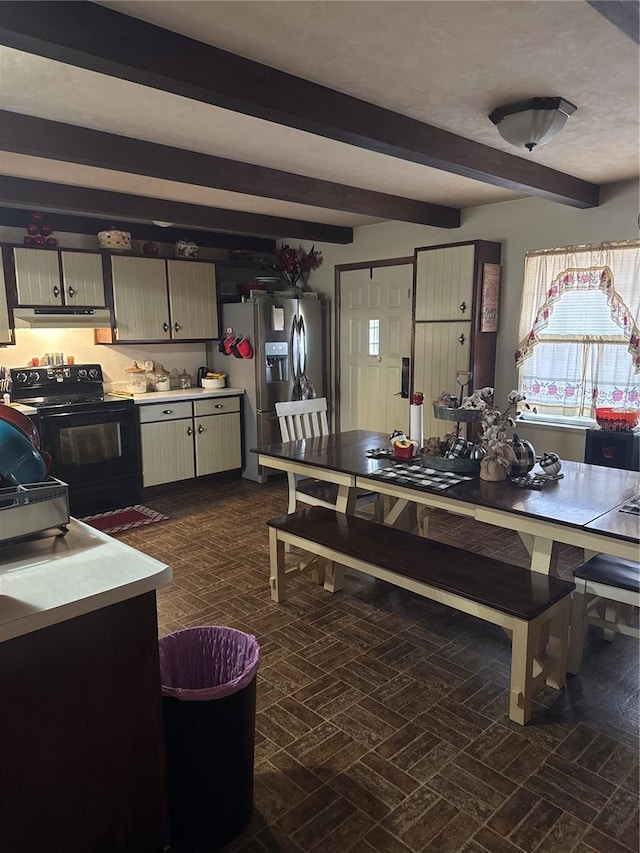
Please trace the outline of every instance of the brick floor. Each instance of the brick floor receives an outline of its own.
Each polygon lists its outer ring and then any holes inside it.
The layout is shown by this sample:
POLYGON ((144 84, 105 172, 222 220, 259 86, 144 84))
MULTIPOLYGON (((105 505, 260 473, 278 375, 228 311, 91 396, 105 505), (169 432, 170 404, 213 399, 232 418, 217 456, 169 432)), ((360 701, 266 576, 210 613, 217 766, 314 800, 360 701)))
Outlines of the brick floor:
MULTIPOLYGON (((560 693, 546 688, 536 693, 533 723, 523 728, 508 720, 509 644, 500 629, 370 578, 348 571, 345 590, 332 596, 303 576, 290 582, 287 602, 272 604, 268 588, 268 543, 265 519, 286 512, 286 484, 280 480, 265 486, 238 481, 204 486, 146 502, 171 517, 168 521, 126 532, 117 538, 173 566, 174 582, 158 595, 160 634, 200 624, 224 624, 255 634, 261 645, 256 732, 255 811, 249 827, 226 851, 313 851, 317 853, 413 853, 431 851, 476 853, 518 851, 546 853, 636 853, 638 846, 638 642, 619 635, 611 645, 590 627, 582 670, 560 693)), ((426 523, 428 535, 526 566, 527 555, 516 534, 433 510, 426 523)), ((567 576, 580 558, 578 550, 566 546, 561 553, 561 573, 567 576)))

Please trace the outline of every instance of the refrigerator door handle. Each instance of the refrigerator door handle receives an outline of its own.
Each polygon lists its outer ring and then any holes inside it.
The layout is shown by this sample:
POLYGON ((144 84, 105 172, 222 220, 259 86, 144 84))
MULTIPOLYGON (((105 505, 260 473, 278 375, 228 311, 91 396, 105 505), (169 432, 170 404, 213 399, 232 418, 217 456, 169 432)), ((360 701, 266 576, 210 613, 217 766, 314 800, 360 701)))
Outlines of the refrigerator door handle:
POLYGON ((306 341, 306 332, 304 322, 304 317, 300 316, 298 324, 299 344, 299 375, 305 374, 306 370, 307 344, 306 341))
POLYGON ((299 325, 298 315, 294 315, 292 322, 291 339, 291 370, 294 381, 297 382, 300 374, 299 369, 299 350, 300 346, 299 325))

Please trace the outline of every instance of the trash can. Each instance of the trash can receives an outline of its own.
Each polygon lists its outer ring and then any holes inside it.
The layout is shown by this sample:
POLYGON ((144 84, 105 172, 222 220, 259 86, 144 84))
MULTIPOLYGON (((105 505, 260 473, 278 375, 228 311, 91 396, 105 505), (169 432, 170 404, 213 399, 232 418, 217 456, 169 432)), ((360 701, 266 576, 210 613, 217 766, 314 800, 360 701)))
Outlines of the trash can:
POLYGON ((159 639, 159 650, 167 771, 170 838, 172 846, 185 851, 218 849, 241 832, 250 820, 253 802, 253 784, 256 678, 259 665, 259 644, 254 636, 229 627, 207 626, 178 631, 159 639))

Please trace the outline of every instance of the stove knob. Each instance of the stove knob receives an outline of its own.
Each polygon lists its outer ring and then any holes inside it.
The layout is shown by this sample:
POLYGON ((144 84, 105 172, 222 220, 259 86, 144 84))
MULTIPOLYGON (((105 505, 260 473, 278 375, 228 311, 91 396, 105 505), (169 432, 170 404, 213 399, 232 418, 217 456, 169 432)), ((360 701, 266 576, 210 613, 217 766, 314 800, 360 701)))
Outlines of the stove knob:
POLYGON ((37 382, 39 378, 39 374, 37 372, 33 371, 29 373, 28 377, 28 381, 32 383, 33 383, 37 382))
POLYGON ((16 381, 20 383, 23 383, 27 381, 27 375, 25 372, 21 372, 17 374, 16 375, 16 381))
POLYGON ((99 375, 98 369, 94 368, 93 368, 89 370, 89 377, 93 379, 97 379, 99 375))
POLYGON ((78 379, 86 379, 87 377, 87 373, 86 369, 82 368, 78 370, 78 379))

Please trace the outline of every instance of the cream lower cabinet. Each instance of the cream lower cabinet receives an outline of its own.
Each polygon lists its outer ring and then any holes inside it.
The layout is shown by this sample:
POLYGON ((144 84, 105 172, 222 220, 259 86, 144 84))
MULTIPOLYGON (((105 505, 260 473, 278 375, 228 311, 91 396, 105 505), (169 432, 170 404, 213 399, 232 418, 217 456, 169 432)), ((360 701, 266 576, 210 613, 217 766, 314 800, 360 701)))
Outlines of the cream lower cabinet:
POLYGON ((470 359, 470 342, 471 324, 467 322, 449 322, 445 323, 415 323, 415 342, 414 389, 424 392, 424 439, 442 433, 442 423, 435 420, 431 403, 443 391, 460 391, 455 381, 456 370, 468 370, 470 359))
POLYGON ((241 446, 240 401, 238 397, 230 398, 210 398, 194 401, 194 428, 196 471, 196 476, 200 476, 240 468, 242 464, 241 446))
POLYGON ((241 468, 242 461, 241 446, 240 397, 227 397, 163 404, 141 405, 139 412, 142 461, 143 488, 241 468))
POLYGON ((194 444, 194 434, 191 401, 182 401, 175 404, 163 404, 141 405, 139 412, 142 461, 143 487, 147 487, 191 478, 195 477, 194 444))

